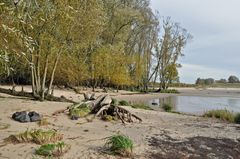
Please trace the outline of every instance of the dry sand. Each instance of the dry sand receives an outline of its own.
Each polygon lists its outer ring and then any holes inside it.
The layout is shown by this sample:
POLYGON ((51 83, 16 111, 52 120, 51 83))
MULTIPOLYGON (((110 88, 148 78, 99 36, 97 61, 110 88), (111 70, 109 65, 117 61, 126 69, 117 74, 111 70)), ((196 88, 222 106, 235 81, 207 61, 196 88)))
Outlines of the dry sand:
MULTIPOLYGON (((0 130, 0 143, 5 138, 12 134, 16 134, 24 131, 28 129, 40 128, 45 129, 55 129, 60 133, 64 134, 64 141, 71 145, 71 150, 61 158, 68 159, 118 159, 122 157, 108 155, 103 152, 103 147, 105 142, 105 138, 115 134, 123 134, 132 138, 135 144, 134 149, 134 158, 139 159, 144 159, 153 158, 157 159, 166 158, 172 159, 177 158, 218 158, 223 159, 227 158, 240 159, 240 125, 221 122, 215 120, 198 117, 174 114, 162 112, 150 111, 127 108, 143 119, 142 123, 123 124, 119 122, 104 122, 95 118, 93 122, 89 122, 85 119, 81 119, 77 121, 70 120, 66 114, 61 114, 55 117, 50 115, 57 110, 65 108, 71 104, 67 103, 45 102, 41 102, 24 99, 20 99, 0 94, 8 98, 0 98, 0 123, 7 123, 11 125, 8 129, 0 130), (45 127, 40 127, 35 123, 19 123, 12 120, 11 115, 16 111, 25 111, 23 110, 36 111, 43 115, 52 125, 45 127)), ((0 158, 20 159, 23 158, 41 158, 34 155, 34 150, 40 145, 32 144, 8 144, 4 146, 0 146, 0 158)), ((143 95, 121 92, 119 93, 111 93, 111 95, 119 99, 127 99, 132 98, 136 99, 160 97, 168 95, 151 94, 143 95)), ((83 95, 77 95, 72 91, 65 91, 57 90, 55 94, 67 96, 69 98, 81 100, 83 95)), ((238 95, 238 90, 232 94, 238 95)))

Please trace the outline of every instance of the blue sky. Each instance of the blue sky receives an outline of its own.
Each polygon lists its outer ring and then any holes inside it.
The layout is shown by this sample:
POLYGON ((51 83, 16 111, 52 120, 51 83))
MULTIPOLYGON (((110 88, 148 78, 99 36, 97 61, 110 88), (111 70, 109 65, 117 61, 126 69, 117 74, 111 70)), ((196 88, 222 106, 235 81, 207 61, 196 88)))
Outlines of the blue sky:
POLYGON ((151 5, 153 9, 158 11, 161 16, 171 16, 172 21, 178 22, 191 33, 194 37, 192 41, 188 43, 184 51, 185 57, 180 60, 183 66, 179 71, 181 82, 194 83, 198 77, 205 78, 209 77, 217 79, 224 78, 228 78, 231 74, 240 77, 240 4, 240 0, 151 0, 151 5))

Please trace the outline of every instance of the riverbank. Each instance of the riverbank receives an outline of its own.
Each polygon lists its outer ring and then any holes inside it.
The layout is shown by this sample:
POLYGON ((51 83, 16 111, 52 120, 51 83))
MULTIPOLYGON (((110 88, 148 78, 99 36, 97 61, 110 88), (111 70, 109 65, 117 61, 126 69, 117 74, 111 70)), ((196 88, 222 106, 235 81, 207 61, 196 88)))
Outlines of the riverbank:
MULTIPOLYGON (((71 150, 62 158, 71 159, 100 159, 119 159, 120 157, 104 154, 103 149, 105 138, 115 134, 123 134, 129 136, 134 142, 134 158, 138 159, 183 158, 229 158, 238 159, 240 155, 240 125, 222 122, 212 119, 154 111, 135 109, 128 107, 124 107, 134 113, 143 119, 143 123, 135 123, 123 125, 121 122, 106 122, 96 119, 91 122, 84 118, 77 121, 73 121, 65 114, 61 114, 57 116, 50 115, 57 110, 63 109, 72 104, 67 103, 45 102, 34 101, 27 99, 20 99, 2 94, 1 95, 7 98, 0 98, 0 123, 10 124, 9 128, 0 130, 0 143, 5 138, 12 134, 17 134, 28 129, 53 129, 64 135, 63 141, 71 145, 71 150), (19 123, 12 120, 11 115, 16 111, 36 111, 43 115, 51 124, 44 127, 40 127, 35 123, 19 123)), ((0 158, 40 158, 34 155, 34 150, 40 145, 30 144, 19 144, 15 145, 11 144, 0 146, 0 158)), ((125 100, 129 99, 133 99, 151 98, 169 96, 169 94, 139 94, 128 92, 120 92, 118 93, 110 93, 112 97, 125 100)), ((83 95, 77 94, 72 91, 66 90, 56 90, 55 93, 70 98, 79 100, 83 99, 83 95)), ((102 94, 100 91, 97 95, 102 94)))

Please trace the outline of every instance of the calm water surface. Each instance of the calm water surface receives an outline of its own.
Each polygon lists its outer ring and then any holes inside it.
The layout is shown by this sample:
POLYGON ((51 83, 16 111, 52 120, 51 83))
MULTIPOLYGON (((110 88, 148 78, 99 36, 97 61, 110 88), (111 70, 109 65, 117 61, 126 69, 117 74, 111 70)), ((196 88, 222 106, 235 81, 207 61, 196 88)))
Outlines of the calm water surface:
POLYGON ((144 103, 150 105, 153 109, 157 109, 155 110, 161 109, 161 106, 165 103, 171 104, 174 108, 175 111, 186 113, 195 114, 200 115, 209 110, 218 109, 226 109, 235 112, 240 112, 240 98, 226 97, 211 97, 193 96, 173 96, 168 98, 160 99, 154 99, 146 102, 144 103))

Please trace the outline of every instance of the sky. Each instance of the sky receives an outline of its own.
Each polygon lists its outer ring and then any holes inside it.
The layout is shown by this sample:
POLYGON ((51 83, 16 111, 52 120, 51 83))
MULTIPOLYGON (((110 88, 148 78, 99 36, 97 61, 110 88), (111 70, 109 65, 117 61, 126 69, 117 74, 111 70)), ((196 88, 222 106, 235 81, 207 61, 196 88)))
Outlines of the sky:
POLYGON ((155 10, 159 12, 160 16, 166 17, 170 16, 173 21, 179 23, 182 27, 187 29, 194 39, 189 42, 184 50, 185 57, 181 58, 180 62, 183 67, 179 69, 180 79, 181 82, 190 83, 194 83, 198 77, 219 79, 223 78, 227 79, 231 74, 240 77, 240 4, 240 0, 151 0, 151 7, 155 10))

